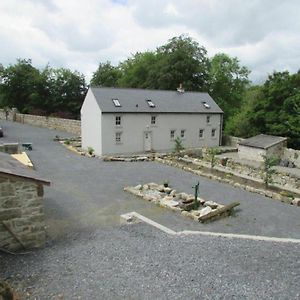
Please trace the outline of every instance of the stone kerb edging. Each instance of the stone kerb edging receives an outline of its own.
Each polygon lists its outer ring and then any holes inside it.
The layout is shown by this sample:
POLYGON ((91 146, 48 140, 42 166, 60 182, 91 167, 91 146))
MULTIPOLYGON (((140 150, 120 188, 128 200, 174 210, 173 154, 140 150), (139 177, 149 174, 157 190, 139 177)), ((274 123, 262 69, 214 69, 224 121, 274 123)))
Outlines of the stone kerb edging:
POLYGON ((154 159, 161 163, 171 166, 176 167, 181 169, 195 174, 201 176, 221 182, 229 184, 235 186, 233 187, 241 188, 249 192, 257 193, 267 197, 287 203, 297 206, 300 206, 300 198, 296 198, 291 201, 292 200, 289 200, 285 197, 278 193, 271 191, 252 187, 247 185, 241 184, 229 179, 220 177, 212 174, 209 174, 200 170, 196 170, 183 165, 177 162, 175 162, 165 158, 164 159, 158 158, 154 159))
POLYGON ((154 203, 164 208, 168 208, 174 211, 181 212, 185 216, 189 217, 196 221, 201 222, 213 221, 214 220, 229 216, 232 212, 234 207, 238 206, 240 202, 234 202, 228 205, 224 205, 217 203, 213 201, 208 201, 198 197, 197 200, 199 207, 194 209, 195 200, 194 196, 190 194, 182 193, 177 193, 177 191, 169 187, 165 187, 161 185, 154 183, 149 183, 147 184, 141 185, 125 187, 124 190, 153 203, 154 203))

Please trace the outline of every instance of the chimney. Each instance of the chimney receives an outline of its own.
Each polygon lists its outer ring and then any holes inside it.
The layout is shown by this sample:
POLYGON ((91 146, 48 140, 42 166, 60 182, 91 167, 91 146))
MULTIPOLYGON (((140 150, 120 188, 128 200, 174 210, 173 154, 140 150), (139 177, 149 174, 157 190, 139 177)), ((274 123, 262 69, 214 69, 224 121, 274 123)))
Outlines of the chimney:
POLYGON ((182 93, 184 93, 184 90, 181 82, 178 88, 177 87, 177 92, 182 93))

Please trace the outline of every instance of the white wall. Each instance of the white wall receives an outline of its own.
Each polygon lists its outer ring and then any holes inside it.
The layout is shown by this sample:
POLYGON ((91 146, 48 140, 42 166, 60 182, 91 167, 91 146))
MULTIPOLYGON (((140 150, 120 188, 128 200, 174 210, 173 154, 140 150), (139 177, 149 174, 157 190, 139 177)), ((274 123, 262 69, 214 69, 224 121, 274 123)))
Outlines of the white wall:
POLYGON ((267 155, 270 156, 276 156, 280 158, 283 157, 284 152, 284 148, 286 148, 286 143, 287 145, 286 141, 279 143, 271 147, 267 150, 267 155))
POLYGON ((259 161, 263 162, 263 155, 272 156, 282 157, 283 155, 284 147, 286 144, 286 142, 282 142, 267 149, 268 150, 258 148, 243 146, 245 145, 239 145, 238 148, 238 152, 239 158, 244 159, 259 161))
POLYGON ((285 148, 284 151, 283 159, 286 159, 295 163, 296 167, 300 168, 300 150, 296 150, 288 148, 285 148))
POLYGON ((89 89, 81 109, 81 126, 82 148, 87 149, 88 147, 92 147, 97 155, 102 156, 102 139, 101 134, 102 136, 101 127, 101 111, 91 90, 89 89))
POLYGON ((182 144, 187 148, 219 146, 221 114, 211 114, 211 119, 210 124, 206 124, 206 114, 140 114, 126 113, 122 114, 112 113, 106 113, 102 115, 102 140, 103 150, 102 154, 120 154, 144 152, 144 131, 150 131, 152 136, 152 149, 155 151, 164 151, 174 149, 174 142, 170 138, 170 129, 176 129, 176 136, 180 136, 181 129, 185 129, 185 137, 182 144), (122 132, 122 143, 116 145, 115 138, 115 132, 122 132), (121 116, 121 126, 115 126, 115 116, 121 116), (151 116, 156 115, 156 125, 151 125, 151 116), (204 129, 204 137, 199 140, 199 129, 204 129), (216 129, 215 139, 211 137, 211 129, 216 129))
POLYGON ((238 155, 240 159, 244 159, 258 161, 263 161, 263 155, 266 155, 266 150, 258 148, 243 146, 244 145, 239 145, 238 148, 238 155))

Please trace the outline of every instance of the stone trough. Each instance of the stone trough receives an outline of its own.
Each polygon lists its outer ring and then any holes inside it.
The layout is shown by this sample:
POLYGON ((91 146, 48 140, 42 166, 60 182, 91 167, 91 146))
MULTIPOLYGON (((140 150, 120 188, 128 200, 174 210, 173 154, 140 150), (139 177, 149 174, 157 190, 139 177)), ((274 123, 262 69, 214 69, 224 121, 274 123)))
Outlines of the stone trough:
POLYGON ((162 207, 170 209, 181 213, 186 216, 191 218, 196 221, 201 222, 206 222, 211 221, 225 217, 229 216, 233 211, 234 207, 238 206, 241 203, 237 202, 234 202, 228 205, 219 204, 213 201, 206 200, 199 197, 198 196, 195 202, 195 196, 190 194, 184 193, 180 193, 170 187, 166 187, 155 183, 150 183, 141 185, 125 187, 124 190, 144 199, 145 200, 152 202, 162 207))

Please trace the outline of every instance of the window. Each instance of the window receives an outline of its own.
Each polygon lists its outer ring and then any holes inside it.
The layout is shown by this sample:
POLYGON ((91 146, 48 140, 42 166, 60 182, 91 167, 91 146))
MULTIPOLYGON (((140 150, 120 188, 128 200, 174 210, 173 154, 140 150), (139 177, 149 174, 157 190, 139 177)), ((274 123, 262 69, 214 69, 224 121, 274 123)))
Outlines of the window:
POLYGON ((121 142, 121 134, 123 133, 119 132, 116 132, 115 134, 115 138, 116 144, 120 144, 121 142))
POLYGON ((121 105, 118 99, 112 99, 113 103, 114 103, 115 107, 121 107, 121 105))
POLYGON ((170 133, 170 138, 173 140, 175 137, 175 130, 171 130, 170 133))
POLYGON ((184 138, 185 136, 185 130, 181 130, 181 135, 180 133, 181 138, 184 138))
POLYGON ((151 116, 151 125, 155 125, 156 123, 156 116, 151 116))
POLYGON ((203 106, 207 109, 210 109, 210 105, 205 101, 202 101, 203 106))
POLYGON ((210 116, 207 116, 206 119, 206 121, 209 125, 210 121, 210 116))
POLYGON ((116 126, 120 126, 121 124, 121 116, 116 116, 115 120, 115 124, 116 126))
POLYGON ((151 101, 153 100, 148 99, 146 100, 149 106, 149 107, 154 108, 155 106, 155 104, 151 101))
POLYGON ((216 129, 212 129, 211 134, 212 137, 215 137, 216 133, 216 129))
POLYGON ((204 129, 199 129, 199 138, 203 138, 204 136, 204 129))

